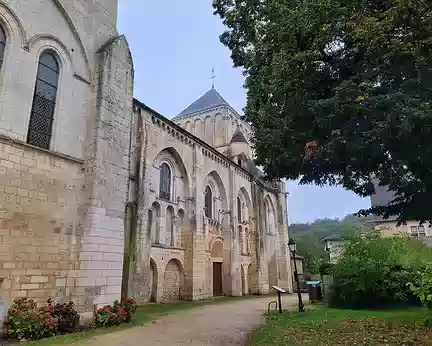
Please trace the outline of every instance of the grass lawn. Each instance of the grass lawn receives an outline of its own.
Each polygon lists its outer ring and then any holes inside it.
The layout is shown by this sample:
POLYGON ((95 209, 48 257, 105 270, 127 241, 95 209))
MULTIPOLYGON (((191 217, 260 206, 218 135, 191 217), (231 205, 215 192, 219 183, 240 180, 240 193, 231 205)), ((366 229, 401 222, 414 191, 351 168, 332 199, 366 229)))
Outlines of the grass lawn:
POLYGON ((364 345, 432 345, 432 328, 423 327, 423 323, 428 313, 427 309, 418 308, 412 309, 384 311, 344 310, 323 308, 320 307, 303 313, 293 312, 285 312, 281 314, 273 314, 267 317, 267 321, 265 325, 252 333, 250 340, 250 346, 263 345, 335 345, 339 346, 364 345))
POLYGON ((83 340, 103 334, 123 330, 129 328, 143 325, 163 315, 181 310, 191 309, 197 307, 207 305, 225 303, 243 299, 253 299, 258 296, 242 296, 240 297, 222 297, 208 300, 196 301, 184 301, 161 304, 150 304, 137 309, 136 314, 132 323, 124 324, 117 327, 92 329, 84 332, 80 332, 72 334, 57 336, 30 343, 39 346, 68 345, 78 343, 83 340))

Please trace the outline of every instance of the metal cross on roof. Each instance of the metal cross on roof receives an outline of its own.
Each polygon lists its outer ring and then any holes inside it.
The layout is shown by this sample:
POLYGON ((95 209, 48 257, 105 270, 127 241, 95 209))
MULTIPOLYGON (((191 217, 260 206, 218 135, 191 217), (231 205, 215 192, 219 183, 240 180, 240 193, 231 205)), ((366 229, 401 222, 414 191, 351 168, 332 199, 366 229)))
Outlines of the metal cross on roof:
POLYGON ((215 69, 213 67, 212 72, 212 76, 209 78, 212 79, 212 89, 216 88, 215 87, 215 81, 216 77, 215 73, 215 69))

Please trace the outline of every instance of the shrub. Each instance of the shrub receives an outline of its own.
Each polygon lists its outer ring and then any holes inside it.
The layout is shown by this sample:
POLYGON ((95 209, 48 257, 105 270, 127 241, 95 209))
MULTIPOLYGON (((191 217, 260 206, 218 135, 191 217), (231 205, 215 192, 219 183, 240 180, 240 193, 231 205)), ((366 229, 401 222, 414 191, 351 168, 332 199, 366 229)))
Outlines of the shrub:
POLYGON ((37 308, 37 307, 33 300, 29 300, 25 298, 14 300, 14 303, 8 311, 7 317, 4 322, 4 337, 9 338, 23 340, 27 339, 32 340, 36 340, 45 337, 55 335, 57 331, 58 323, 57 318, 56 318, 50 314, 49 309, 45 308, 37 308))
POLYGON ((332 271, 334 265, 328 262, 324 262, 324 261, 320 263, 319 270, 320 275, 330 275, 332 271))
POLYGON ((48 304, 47 308, 50 314, 58 320, 58 331, 62 333, 70 333, 75 331, 79 325, 79 321, 80 317, 78 313, 75 309, 74 303, 71 301, 68 303, 61 303, 63 304, 57 303, 56 305, 52 305, 52 301, 50 298, 47 302, 48 304))
POLYGON ((340 257, 332 269, 333 283, 329 291, 329 305, 333 307, 360 308, 366 308, 389 307, 405 305, 419 305, 419 300, 409 291, 408 284, 415 273, 418 260, 418 244, 414 244, 408 239, 397 236, 386 238, 381 237, 378 232, 372 231, 366 234, 351 236, 346 240, 340 257))
POLYGON ((130 322, 132 319, 132 318, 136 311, 137 306, 136 305, 136 301, 133 299, 128 299, 123 301, 122 300, 121 306, 127 313, 128 314, 127 317, 126 322, 130 322))
POLYGON ((123 319, 116 311, 115 313, 113 306, 109 305, 107 305, 97 310, 96 315, 96 323, 98 326, 105 327, 113 326, 121 324, 123 319))
POLYGON ((136 301, 133 299, 128 299, 121 302, 115 301, 113 305, 106 305, 99 309, 95 310, 95 322, 97 326, 106 327, 118 325, 126 322, 130 322, 136 310, 136 301))

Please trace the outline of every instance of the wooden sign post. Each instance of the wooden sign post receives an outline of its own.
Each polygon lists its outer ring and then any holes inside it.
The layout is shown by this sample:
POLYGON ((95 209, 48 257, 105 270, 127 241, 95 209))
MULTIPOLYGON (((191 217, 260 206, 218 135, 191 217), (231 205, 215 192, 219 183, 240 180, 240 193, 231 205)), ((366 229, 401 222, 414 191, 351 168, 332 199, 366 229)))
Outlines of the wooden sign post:
POLYGON ((283 293, 287 293, 287 291, 277 286, 272 286, 272 288, 276 290, 278 295, 278 299, 279 313, 282 313, 281 298, 281 294, 283 293))

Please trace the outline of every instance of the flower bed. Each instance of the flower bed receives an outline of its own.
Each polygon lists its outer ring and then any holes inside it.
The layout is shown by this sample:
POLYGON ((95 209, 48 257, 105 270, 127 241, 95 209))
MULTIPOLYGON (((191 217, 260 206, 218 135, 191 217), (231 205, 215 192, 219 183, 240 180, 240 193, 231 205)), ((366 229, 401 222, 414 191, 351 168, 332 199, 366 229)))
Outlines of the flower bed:
MULTIPOLYGON (((38 308, 34 301, 26 298, 14 300, 12 307, 8 310, 8 314, 4 322, 4 338, 8 340, 17 340, 21 341, 32 340, 37 340, 59 334, 72 333, 78 331, 80 317, 74 306, 73 302, 53 305, 50 298, 47 302, 47 306, 38 308)), ((117 301, 112 305, 107 305, 94 311, 94 327, 105 327, 119 325, 123 323, 131 322, 136 309, 136 302, 132 299, 128 299, 120 303, 117 301)))
POLYGON ((131 322, 132 317, 136 310, 136 303, 134 299, 130 299, 121 302, 115 301, 113 305, 107 305, 99 309, 95 310, 95 322, 97 326, 104 327, 119 325, 122 323, 131 322))

